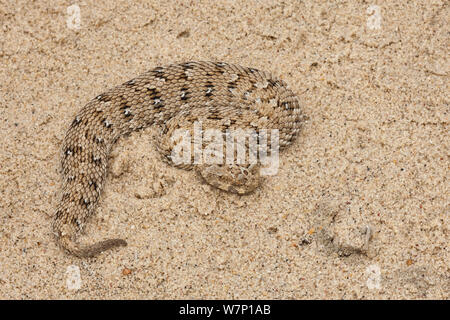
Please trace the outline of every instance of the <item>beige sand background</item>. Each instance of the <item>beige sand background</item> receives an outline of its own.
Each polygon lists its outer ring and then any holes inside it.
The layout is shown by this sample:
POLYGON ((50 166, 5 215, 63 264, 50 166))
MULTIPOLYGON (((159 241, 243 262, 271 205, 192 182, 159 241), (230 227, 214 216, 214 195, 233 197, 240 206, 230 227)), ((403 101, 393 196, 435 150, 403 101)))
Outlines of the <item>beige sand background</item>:
POLYGON ((0 1, 0 145, 0 299, 103 299, 108 298, 172 299, 189 298, 252 299, 368 299, 379 298, 448 299, 450 290, 449 217, 449 60, 449 7, 447 1, 342 1, 335 2, 250 0, 246 1, 0 1), (286 81, 299 96, 307 119, 295 143, 281 155, 281 165, 277 175, 266 179, 262 187, 248 197, 224 193, 202 183, 192 172, 175 169, 162 162, 154 147, 155 129, 150 129, 120 139, 111 158, 109 178, 96 216, 90 221, 82 240, 90 243, 108 237, 123 237, 130 245, 104 254, 84 261, 66 254, 56 245, 49 227, 58 200, 60 143, 75 113, 94 96, 155 66, 188 60, 219 60, 271 71, 286 81), (80 7, 81 21, 79 30, 68 28, 67 8, 74 3, 80 7), (81 283, 73 278, 79 268, 81 283))

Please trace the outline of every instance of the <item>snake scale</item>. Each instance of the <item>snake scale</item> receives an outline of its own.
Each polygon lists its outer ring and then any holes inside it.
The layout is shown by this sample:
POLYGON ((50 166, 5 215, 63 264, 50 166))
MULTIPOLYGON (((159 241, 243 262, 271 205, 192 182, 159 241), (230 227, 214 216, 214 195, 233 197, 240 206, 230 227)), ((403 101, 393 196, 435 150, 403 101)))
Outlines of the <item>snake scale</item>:
MULTIPOLYGON (((61 162, 62 179, 61 198, 54 215, 53 228, 57 241, 63 249, 78 257, 92 257, 110 248, 127 245, 124 239, 109 239, 88 245, 79 244, 77 236, 83 228, 88 218, 94 214, 105 183, 110 152, 116 140, 125 134, 151 126, 161 127, 161 152, 170 163, 170 153, 173 147, 169 138, 175 129, 185 127, 197 121, 202 121, 204 128, 215 128, 221 130, 236 128, 275 129, 279 130, 279 148, 289 145, 298 132, 302 118, 298 99, 285 82, 274 77, 268 72, 221 62, 204 62, 200 61, 169 65, 165 67, 157 67, 134 78, 99 95, 86 104, 76 115, 69 128, 62 143, 61 162)), ((213 186, 231 192, 243 194, 253 190, 260 182, 256 171, 237 164, 233 166, 207 165, 197 166, 202 177, 213 186)))

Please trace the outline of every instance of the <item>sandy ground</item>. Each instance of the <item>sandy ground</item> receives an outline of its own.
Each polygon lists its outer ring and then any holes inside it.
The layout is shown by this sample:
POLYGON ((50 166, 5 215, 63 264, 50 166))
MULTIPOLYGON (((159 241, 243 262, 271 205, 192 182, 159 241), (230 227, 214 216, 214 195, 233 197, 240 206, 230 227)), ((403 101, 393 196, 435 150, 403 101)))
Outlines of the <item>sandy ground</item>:
POLYGON ((83 1, 33 2, 21 0, 0 2, 0 174, 0 299, 100 299, 111 298, 174 299, 189 298, 252 299, 392 299, 448 299, 450 290, 449 217, 449 60, 449 7, 447 1, 339 1, 332 4, 309 1, 83 1), (299 96, 307 120, 295 143, 282 154, 279 174, 266 179, 260 189, 248 196, 229 195, 202 183, 192 172, 176 169, 162 162, 154 147, 156 130, 150 129, 120 139, 113 152, 107 184, 96 216, 90 221, 82 240, 89 243, 109 237, 122 237, 128 241, 128 247, 112 250, 92 259, 82 260, 65 254, 55 243, 50 227, 60 188, 59 161, 60 143, 76 112, 94 96, 155 66, 190 60, 224 61, 271 71, 286 81, 299 96), (68 18, 67 7, 78 4, 81 18, 78 30, 76 19, 68 18))

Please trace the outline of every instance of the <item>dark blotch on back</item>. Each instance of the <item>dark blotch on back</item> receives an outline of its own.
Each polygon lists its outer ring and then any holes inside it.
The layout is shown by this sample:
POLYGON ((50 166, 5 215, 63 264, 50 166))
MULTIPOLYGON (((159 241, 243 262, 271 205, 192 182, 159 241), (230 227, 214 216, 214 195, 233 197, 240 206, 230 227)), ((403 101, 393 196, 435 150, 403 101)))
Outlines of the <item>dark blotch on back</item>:
POLYGON ((235 89, 237 88, 237 84, 238 78, 237 80, 230 82, 227 84, 227 88, 230 89, 235 89))
POLYGON ((157 67, 151 71, 151 73, 154 77, 162 79, 167 80, 167 76, 164 70, 165 69, 161 67, 157 67))
POLYGON ((182 87, 181 90, 181 100, 185 100, 189 99, 190 91, 189 93, 188 88, 184 87, 182 87))
POLYGON ((72 127, 74 127, 81 123, 81 119, 76 118, 72 121, 71 126, 72 127))
POLYGON ((130 80, 124 83, 125 86, 133 86, 135 84, 135 80, 133 79, 131 80, 130 80))
POLYGON ((147 94, 149 94, 151 99, 159 99, 161 98, 161 94, 159 90, 155 88, 147 88, 147 94))
POLYGON ((97 187, 98 187, 97 183, 95 181, 91 181, 90 180, 89 185, 93 191, 97 191, 97 187))
POLYGON ((102 102, 106 102, 111 101, 111 97, 107 94, 103 94, 99 95, 97 100, 102 102))
POLYGON ((83 198, 80 199, 80 204, 86 207, 87 209, 88 207, 90 203, 90 201, 88 199, 86 200, 83 198))
POLYGON ((107 128, 113 127, 112 126, 112 122, 111 124, 108 120, 107 122, 107 118, 103 118, 102 120, 102 124, 107 128))
POLYGON ((63 211, 61 210, 57 210, 55 214, 55 219, 60 219, 63 214, 63 211))
POLYGON ((280 84, 277 80, 269 79, 268 82, 268 86, 271 87, 275 87, 280 85, 280 84))
POLYGON ((69 147, 64 151, 64 155, 66 159, 68 156, 73 154, 73 148, 69 147))
POLYGON ((97 165, 101 165, 102 161, 100 157, 96 158, 93 154, 91 158, 93 162, 93 163, 97 165))
POLYGON ((211 81, 207 81, 206 86, 205 84, 206 90, 205 96, 208 97, 212 96, 214 90, 214 86, 212 82, 211 81))
POLYGON ((188 62, 186 63, 181 64, 181 66, 185 72, 186 71, 193 69, 195 67, 192 65, 193 64, 188 62))
POLYGON ((220 63, 215 63, 216 69, 219 73, 224 74, 225 72, 225 65, 224 65, 220 63))

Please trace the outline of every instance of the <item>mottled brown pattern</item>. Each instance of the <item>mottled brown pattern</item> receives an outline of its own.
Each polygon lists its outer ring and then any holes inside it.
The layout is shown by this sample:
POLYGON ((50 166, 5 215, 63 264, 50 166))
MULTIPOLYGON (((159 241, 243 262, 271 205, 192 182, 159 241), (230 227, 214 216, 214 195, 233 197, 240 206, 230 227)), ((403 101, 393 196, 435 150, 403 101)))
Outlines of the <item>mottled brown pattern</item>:
MULTIPOLYGON (((127 245, 123 239, 110 239, 91 245, 80 245, 76 239, 77 232, 81 231, 87 219, 94 214, 106 178, 108 157, 115 141, 124 134, 153 125, 161 126, 162 135, 159 148, 170 162, 170 134, 177 128, 188 126, 196 121, 202 121, 203 129, 214 128, 222 130, 231 128, 278 129, 280 148, 288 145, 299 130, 301 119, 301 113, 297 98, 284 82, 274 78, 268 73, 231 64, 211 62, 189 62, 165 67, 158 67, 139 76, 96 97, 81 109, 71 124, 62 145, 62 197, 55 214, 53 228, 59 243, 70 253, 80 257, 92 257, 103 251, 113 247, 127 245)), ((255 167, 203 165, 198 168, 201 175, 208 183, 226 191, 244 194, 257 187, 259 180, 255 167)))

